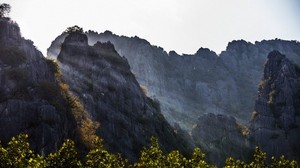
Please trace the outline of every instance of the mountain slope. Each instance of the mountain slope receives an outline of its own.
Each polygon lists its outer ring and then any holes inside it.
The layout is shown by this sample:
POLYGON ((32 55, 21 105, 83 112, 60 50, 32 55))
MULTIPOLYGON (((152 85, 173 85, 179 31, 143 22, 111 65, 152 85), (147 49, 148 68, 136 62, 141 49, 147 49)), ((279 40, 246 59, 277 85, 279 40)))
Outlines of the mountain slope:
POLYGON ((135 78, 131 72, 130 67, 125 57, 120 57, 111 43, 102 43, 98 42, 92 46, 88 46, 88 39, 86 35, 79 32, 71 32, 64 40, 61 46, 61 50, 57 58, 59 62, 63 75, 64 82, 68 83, 73 94, 77 96, 91 116, 93 120, 100 122, 100 126, 98 132, 104 140, 107 146, 110 151, 120 153, 127 158, 132 161, 136 160, 142 147, 148 145, 151 136, 157 137, 162 145, 163 149, 166 151, 173 149, 178 149, 184 152, 191 150, 193 146, 170 126, 160 112, 160 108, 158 102, 146 97, 135 78))

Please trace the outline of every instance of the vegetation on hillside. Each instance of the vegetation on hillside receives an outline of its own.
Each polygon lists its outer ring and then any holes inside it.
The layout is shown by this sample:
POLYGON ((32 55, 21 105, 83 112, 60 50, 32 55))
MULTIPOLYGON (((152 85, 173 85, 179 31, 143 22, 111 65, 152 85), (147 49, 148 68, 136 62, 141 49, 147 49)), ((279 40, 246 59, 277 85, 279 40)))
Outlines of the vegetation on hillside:
MULTIPOLYGON (((24 134, 21 134, 16 137, 13 137, 9 143, 4 147, 0 145, 0 167, 32 167, 36 168, 59 167, 66 167, 107 168, 105 167, 114 168, 122 168, 126 167, 137 168, 203 168, 217 167, 205 161, 205 155, 199 148, 195 148, 190 158, 186 158, 178 151, 172 151, 166 155, 161 150, 157 139, 153 137, 151 139, 151 147, 142 149, 140 157, 136 163, 130 164, 127 160, 122 158, 120 154, 112 154, 103 148, 102 139, 98 137, 95 138, 93 142, 93 147, 84 158, 80 158, 76 150, 74 142, 68 139, 64 142, 62 146, 56 153, 52 153, 47 156, 42 156, 34 153, 30 148, 28 141, 28 135, 24 134)), ((267 162, 266 153, 262 151, 256 146, 252 161, 248 163, 228 157, 225 163, 225 168, 263 168, 267 167, 272 168, 294 168, 298 167, 297 162, 288 160, 283 156, 278 159, 272 157, 270 162, 267 162)))
MULTIPOLYGON (((79 101, 77 97, 74 96, 70 93, 68 84, 64 83, 61 72, 57 63, 51 60, 47 60, 48 65, 53 73, 55 74, 56 81, 58 84, 58 88, 55 92, 55 88, 51 88, 51 87, 47 85, 41 90, 45 90, 48 95, 50 95, 49 100, 50 104, 51 103, 59 109, 60 108, 67 108, 71 113, 74 117, 77 123, 77 132, 79 135, 80 140, 83 142, 86 147, 91 148, 93 147, 93 141, 96 137, 96 129, 101 125, 97 122, 92 121, 89 115, 85 110, 83 106, 79 101), (66 107, 62 107, 57 104, 56 101, 59 97, 63 97, 64 100, 66 100, 66 107)), ((45 85, 40 85, 43 86, 45 85)))

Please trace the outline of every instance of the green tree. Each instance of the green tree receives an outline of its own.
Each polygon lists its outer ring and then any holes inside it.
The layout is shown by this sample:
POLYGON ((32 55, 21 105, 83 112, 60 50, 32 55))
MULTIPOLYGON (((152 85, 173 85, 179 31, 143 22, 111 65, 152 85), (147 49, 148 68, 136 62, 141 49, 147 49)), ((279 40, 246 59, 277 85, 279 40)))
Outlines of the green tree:
POLYGON ((165 167, 164 162, 165 157, 162 151, 159 146, 157 138, 151 137, 151 144, 150 148, 147 149, 145 148, 142 150, 141 155, 138 162, 135 165, 135 167, 158 168, 160 168, 165 167))
POLYGON ((1 143, 0 145, 0 167, 8 167, 8 163, 7 165, 8 161, 8 153, 6 149, 2 147, 1 143))
POLYGON ((76 33, 74 32, 79 33, 83 33, 83 28, 79 27, 78 25, 74 25, 74 26, 69 27, 64 31, 69 34, 72 33, 76 33))
POLYGON ((13 137, 11 140, 8 144, 7 149, 5 149, 1 148, 1 154, 5 154, 0 158, 7 160, 1 164, 6 164, 7 165, 3 167, 43 167, 44 165, 44 159, 40 156, 36 156, 30 148, 30 146, 28 140, 28 135, 26 134, 21 134, 16 137, 13 137))
POLYGON ((0 6, 0 17, 4 17, 8 15, 9 12, 10 14, 11 6, 10 5, 5 3, 1 3, 0 6))
POLYGON ((230 157, 226 159, 225 166, 223 167, 228 168, 240 168, 247 167, 247 164, 244 162, 239 160, 235 160, 231 157, 230 157))
POLYGON ((77 156, 77 154, 75 146, 73 141, 68 139, 63 143, 63 144, 59 151, 56 151, 58 152, 52 154, 52 153, 48 155, 46 159, 47 163, 47 166, 45 167, 49 167, 54 168, 54 167, 67 168, 71 167, 74 168, 82 167, 82 165, 77 156))
POLYGON ((253 160, 249 163, 249 166, 252 167, 259 168, 263 168, 267 167, 266 160, 266 153, 260 150, 259 147, 256 147, 255 149, 254 156, 253 160))
POLYGON ((176 150, 177 151, 171 151, 165 158, 165 164, 164 162, 165 167, 172 168, 179 168, 186 167, 188 162, 186 158, 181 154, 180 153, 180 152, 176 150))
POLYGON ((273 157, 271 159, 271 163, 270 167, 273 168, 298 168, 298 165, 296 161, 292 160, 292 161, 285 159, 284 155, 283 157, 282 155, 278 160, 273 157))
POLYGON ((110 154, 107 150, 103 149, 102 141, 104 141, 101 138, 97 137, 96 138, 94 142, 94 146, 87 155, 86 158, 86 162, 85 167, 90 168, 123 168, 128 166, 127 160, 122 159, 120 155, 118 154, 110 154))
POLYGON ((205 154, 201 152, 200 148, 195 148, 192 155, 190 160, 188 162, 188 166, 186 167, 195 168, 204 168, 215 167, 213 166, 208 164, 205 160, 205 154))

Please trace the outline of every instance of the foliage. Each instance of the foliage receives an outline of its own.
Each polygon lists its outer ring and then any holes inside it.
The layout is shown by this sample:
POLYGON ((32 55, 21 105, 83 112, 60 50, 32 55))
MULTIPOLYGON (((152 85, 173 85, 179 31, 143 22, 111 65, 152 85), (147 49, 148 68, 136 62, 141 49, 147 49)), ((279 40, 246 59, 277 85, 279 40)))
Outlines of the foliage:
POLYGON ((140 85, 140 88, 144 94, 145 95, 149 94, 148 93, 148 90, 146 86, 142 85, 140 85))
POLYGON ((270 107, 272 107, 274 104, 274 102, 276 94, 275 84, 273 84, 275 83, 271 84, 270 89, 271 90, 268 96, 269 96, 268 101, 269 102, 267 102, 270 107))
POLYGON ((258 112, 254 111, 253 111, 251 115, 251 121, 256 120, 254 119, 258 116, 258 112))
POLYGON ((271 163, 270 167, 273 168, 298 168, 298 166, 297 162, 293 160, 291 161, 288 160, 282 155, 278 160, 274 157, 271 158, 271 163))
POLYGON ((110 154, 107 150, 103 149, 103 143, 102 145, 103 140, 101 138, 97 137, 94 142, 94 146, 87 155, 86 158, 85 167, 90 168, 95 168, 93 167, 102 168, 107 168, 105 167, 113 168, 117 167, 118 168, 128 167, 128 163, 126 159, 125 161, 119 154, 110 154))
POLYGON ((188 162, 188 160, 181 154, 180 153, 177 149, 176 151, 172 151, 168 154, 167 155, 165 158, 165 167, 175 168, 179 168, 186 167, 188 162))
MULTIPOLYGON (((66 107, 59 107, 55 106, 58 108, 65 108, 69 110, 74 117, 77 123, 77 132, 80 136, 81 141, 85 144, 86 147, 91 147, 93 141, 96 137, 96 131, 99 126, 99 123, 97 122, 92 121, 77 97, 74 96, 70 93, 68 84, 64 83, 62 79, 62 74, 59 68, 59 67, 58 63, 53 61, 54 60, 47 60, 47 64, 52 72, 54 73, 56 80, 58 84, 57 91, 53 88, 45 92, 48 93, 54 92, 56 93, 66 101, 66 107)), ((55 99, 53 100, 59 100, 53 96, 50 96, 55 99)), ((45 91, 46 89, 50 87, 45 87, 45 91)), ((56 103, 54 102, 54 104, 58 104, 56 103)))
POLYGON ((296 161, 292 160, 293 161, 287 160, 286 160, 284 156, 281 156, 278 160, 273 157, 272 156, 270 164, 267 164, 266 158, 266 153, 262 151, 257 147, 256 146, 252 161, 250 163, 246 163, 242 161, 238 160, 235 160, 231 157, 227 158, 225 164, 225 168, 267 168, 296 168, 298 167, 298 163, 296 161))
POLYGON ((11 7, 10 5, 5 3, 1 3, 0 6, 0 17, 4 17, 9 14, 7 13, 10 13, 11 7))
POLYGON ((83 28, 82 28, 77 25, 73 25, 75 26, 69 27, 64 31, 69 34, 72 33, 83 33, 83 28))
POLYGON ((53 154, 49 154, 47 158, 46 157, 47 165, 46 167, 76 167, 82 167, 82 165, 78 158, 74 143, 72 140, 67 139, 63 144, 60 150, 53 154))
POLYGON ((188 167, 195 168, 204 168, 215 167, 210 165, 205 161, 205 154, 201 152, 200 148, 195 148, 190 160, 188 162, 188 167))
POLYGON ((151 136, 151 144, 150 148, 147 149, 145 148, 142 150, 141 155, 139 159, 138 163, 135 164, 136 167, 140 167, 155 168, 160 168, 165 167, 164 164, 165 157, 162 151, 159 146, 158 141, 159 140, 151 136))
POLYGON ((267 83, 267 80, 261 80, 259 83, 258 87, 260 92, 261 91, 265 88, 265 87, 267 83))
MULTIPOLYGON (((151 146, 142 150, 141 155, 137 163, 130 165, 127 160, 122 158, 119 154, 112 154, 103 148, 103 140, 99 137, 95 138, 91 149, 85 157, 86 158, 80 160, 77 153, 74 142, 68 139, 64 142, 62 146, 56 153, 52 153, 45 157, 34 154, 30 149, 28 141, 28 135, 24 134, 22 134, 12 138, 5 148, 0 145, 0 167, 14 167, 23 168, 27 167, 40 168, 69 167, 79 168, 83 167, 90 168, 123 168, 127 167, 144 168, 205 168, 216 167, 205 162, 205 155, 199 148, 195 148, 190 159, 185 158, 178 150, 172 151, 165 155, 161 150, 157 139, 153 137, 151 139, 151 146)), ((267 164, 266 157, 266 153, 262 151, 256 146, 252 161, 246 163, 240 160, 236 160, 231 157, 227 157, 224 168, 297 168, 299 164, 295 161, 291 161, 282 156, 278 159, 272 157, 269 164, 267 164)))
POLYGON ((243 136, 248 136, 250 133, 250 129, 246 126, 240 123, 237 123, 237 126, 240 132, 243 136))
POLYGON ((21 134, 16 137, 13 137, 9 143, 8 144, 6 149, 2 147, 0 147, 0 167, 34 167, 36 168, 45 166, 45 162, 42 156, 36 155, 30 149, 28 141, 28 135, 24 134, 21 134))

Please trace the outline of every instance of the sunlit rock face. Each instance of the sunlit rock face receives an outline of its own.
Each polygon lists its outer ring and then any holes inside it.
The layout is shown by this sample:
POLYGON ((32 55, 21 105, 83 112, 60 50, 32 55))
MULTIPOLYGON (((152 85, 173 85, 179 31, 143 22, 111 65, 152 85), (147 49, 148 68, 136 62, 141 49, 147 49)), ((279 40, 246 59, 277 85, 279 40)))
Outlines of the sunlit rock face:
MULTIPOLYGON (((115 47, 116 51, 127 59, 132 71, 135 75, 139 83, 147 88, 149 96, 159 100, 162 112, 170 124, 178 123, 185 130, 191 131, 198 118, 203 114, 209 113, 222 114, 234 116, 241 122, 246 123, 250 120, 250 116, 254 109, 254 103, 256 98, 257 88, 259 82, 263 74, 263 65, 269 52, 275 49, 285 54, 298 65, 300 64, 300 43, 295 41, 272 40, 257 42, 254 44, 241 40, 230 42, 225 51, 218 55, 209 49, 201 48, 193 55, 180 55, 173 51, 167 53, 162 48, 152 45, 145 40, 137 37, 128 37, 116 35, 109 31, 102 33, 98 33, 91 31, 85 33, 88 37, 88 43, 93 46, 97 41, 104 42, 110 41, 115 47)), ((55 57, 59 46, 66 35, 62 34, 54 41, 48 50, 48 55, 55 57)))
POLYGON ((168 151, 172 149, 177 149, 185 153, 191 150, 194 145, 187 140, 188 136, 183 137, 184 133, 180 133, 172 128, 161 113, 158 102, 147 97, 137 81, 131 71, 127 59, 118 54, 113 44, 109 42, 102 43, 98 42, 91 46, 88 43, 88 39, 86 35, 78 32, 69 34, 65 39, 61 46, 61 50, 57 58, 59 62, 63 75, 64 81, 69 84, 71 92, 78 97, 94 121, 98 121, 100 125, 97 133, 103 138, 108 149, 112 152, 116 152, 120 153, 131 161, 136 160, 142 147, 147 146, 151 136, 157 137, 162 145, 163 150, 168 151))
POLYGON ((0 139, 5 145, 12 137, 21 133, 25 133, 29 134, 29 138, 32 149, 41 154, 47 154, 51 152, 55 152, 66 138, 75 138, 76 124, 72 116, 67 109, 57 108, 61 106, 65 108, 67 103, 59 93, 58 85, 55 79, 55 68, 51 62, 47 61, 39 51, 35 47, 32 41, 23 39, 20 34, 20 29, 16 23, 6 18, 0 18, 0 133, 0 139))
POLYGON ((258 97, 255 104, 255 110, 253 118, 251 122, 252 139, 258 146, 269 154, 278 157, 283 154, 290 159, 300 160, 300 146, 299 142, 300 138, 300 95, 300 70, 299 66, 294 64, 284 55, 277 51, 273 51, 268 55, 268 59, 265 65, 264 74, 259 87, 258 97))

